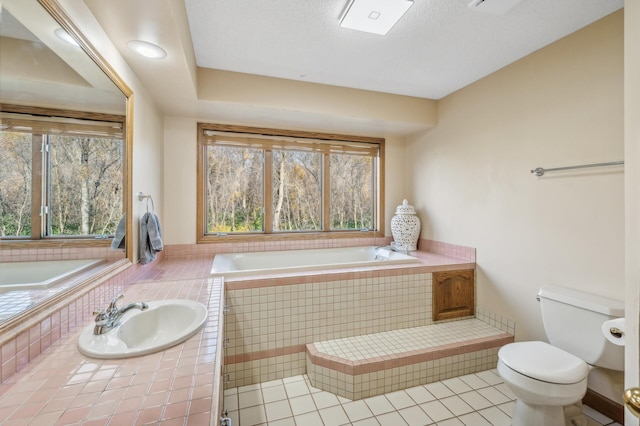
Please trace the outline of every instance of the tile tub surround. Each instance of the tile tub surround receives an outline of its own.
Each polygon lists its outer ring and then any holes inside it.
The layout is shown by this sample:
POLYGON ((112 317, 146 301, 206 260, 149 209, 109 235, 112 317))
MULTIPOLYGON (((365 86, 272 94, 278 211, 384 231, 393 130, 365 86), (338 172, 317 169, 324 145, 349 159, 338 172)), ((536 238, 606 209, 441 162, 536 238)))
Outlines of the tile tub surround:
MULTIPOLYGON (((4 424, 28 424, 39 425, 72 424, 181 424, 208 425, 212 418, 212 407, 217 403, 216 376, 216 362, 220 360, 218 346, 220 306, 222 298, 222 281, 206 278, 193 278, 159 282, 140 281, 127 287, 124 300, 152 300, 182 298, 200 301, 209 308, 209 319, 204 328, 185 342, 159 353, 123 360, 98 360, 83 356, 76 350, 77 338, 83 327, 92 324, 90 319, 42 353, 29 367, 17 373, 11 383, 2 385, 0 400, 0 415, 4 424)), ((165 276, 170 268, 164 265, 165 276)))
MULTIPOLYGON (((388 246, 393 239, 389 237, 328 238, 307 240, 301 239, 286 239, 278 241, 249 241, 240 243, 236 242, 224 242, 226 237, 222 236, 219 242, 211 244, 189 244, 167 245, 163 251, 166 259, 176 258, 180 259, 206 257, 212 258, 217 253, 232 253, 281 250, 297 250, 365 246, 388 246)), ((418 251, 410 254, 430 253, 456 259, 459 263, 462 259, 468 263, 475 263, 476 255, 475 248, 446 243, 427 239, 419 239, 418 244, 418 251)))
POLYGON ((321 341, 431 324, 431 271, 468 269, 476 266, 469 259, 418 251, 413 253, 422 261, 417 265, 394 265, 364 268, 354 268, 292 274, 230 278, 225 280, 225 303, 229 311, 225 319, 225 338, 229 341, 225 351, 226 389, 304 373, 306 369, 304 353, 306 344, 321 341))
POLYGON ((314 343, 306 345, 307 376, 315 387, 352 400, 356 400, 490 369, 495 367, 499 348, 514 341, 513 334, 509 334, 477 319, 467 319, 416 327, 314 343))

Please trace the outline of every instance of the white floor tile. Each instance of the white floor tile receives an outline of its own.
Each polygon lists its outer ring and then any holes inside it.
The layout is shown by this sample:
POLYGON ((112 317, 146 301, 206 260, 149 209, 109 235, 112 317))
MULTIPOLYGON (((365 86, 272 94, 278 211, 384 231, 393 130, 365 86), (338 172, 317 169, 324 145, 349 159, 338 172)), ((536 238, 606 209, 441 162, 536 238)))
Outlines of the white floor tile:
POLYGON ((418 406, 411 406, 397 411, 400 412, 399 413, 406 422, 410 425, 428 425, 433 423, 432 419, 418 406))
POLYGON ((472 389, 471 387, 459 378, 453 378, 447 379, 441 382, 450 389, 456 394, 459 394, 465 392, 471 391, 472 389))
MULTIPOLYGON (((299 376, 226 390, 224 394, 225 408, 234 425, 249 426, 271 426, 321 426, 325 425, 386 426, 410 426, 425 425, 448 426, 509 426, 515 407, 515 398, 495 369, 368 398, 363 400, 352 401, 312 387, 307 376, 299 376)), ((587 416, 588 426, 622 426, 587 406, 582 409, 587 416)))
POLYGON ((511 400, 514 400, 518 398, 508 386, 506 383, 500 383, 502 384, 495 385, 494 388, 501 392, 511 400))
POLYGON ((438 422, 455 416, 439 401, 432 401, 419 405, 425 412, 433 421, 438 422))
POLYGON ((398 391, 386 394, 386 397, 397 410, 411 406, 416 404, 414 400, 404 391, 398 391))
POLYGON ((502 393, 497 390, 493 387, 486 388, 480 389, 477 391, 484 397, 489 400, 492 404, 497 405, 510 401, 510 399, 502 393))
POLYGON ((425 388, 438 399, 454 395, 452 391, 441 382, 434 382, 426 385, 425 384, 425 388))
POLYGON ((238 410, 239 406, 238 401, 238 397, 237 393, 233 393, 235 394, 225 395, 224 398, 224 404, 223 402, 224 407, 228 412, 238 410))
POLYGON ((371 417, 371 418, 361 420, 353 422, 351 426, 380 426, 380 424, 375 417, 371 417))
POLYGON ((502 378, 497 373, 492 370, 488 370, 476 373, 477 376, 486 382, 490 385, 496 385, 503 382, 502 378))
POLYGON ((334 426, 349 424, 349 419, 341 405, 336 406, 330 407, 319 410, 320 415, 325 425, 336 425, 334 426))
POLYGON ((282 384, 273 386, 264 388, 262 388, 262 396, 264 403, 267 403, 287 399, 287 394, 283 385, 282 384))
POLYGON ((239 408, 243 409, 247 407, 255 406, 263 403, 262 394, 261 390, 259 389, 245 391, 238 394, 239 402, 239 408))
POLYGON ((350 421, 353 422, 367 418, 374 417, 372 412, 367 405, 362 399, 357 401, 353 401, 342 405, 350 421))
POLYGON ((328 407, 334 406, 340 403, 335 395, 325 391, 320 392, 311 394, 314 401, 318 409, 322 409, 328 407))
POLYGON ((290 383, 285 382, 284 386, 288 397, 290 398, 303 395, 310 393, 305 381, 303 380, 299 381, 289 382, 290 383))
POLYGON ((289 418, 273 421, 269 421, 268 426, 296 426, 296 424, 293 418, 291 417, 289 418))
POLYGON ((459 420, 463 422, 465 426, 493 426, 488 421, 476 412, 474 412, 458 417, 459 420))
POLYGON ((437 423, 437 426, 464 426, 464 425, 460 420, 456 418, 451 418, 453 419, 448 419, 437 423))
POLYGON ((265 411, 263 405, 258 405, 254 406, 240 409, 239 412, 240 423, 244 426, 253 426, 261 424, 267 422, 265 411))
POLYGON ((507 415, 510 417, 513 417, 514 410, 515 410, 516 403, 515 401, 512 401, 502 404, 496 406, 507 415))
POLYGON ((471 375, 460 376, 459 378, 473 389, 477 389, 489 386, 489 384, 485 381, 480 378, 477 374, 469 374, 471 375))
POLYGON ((464 402, 459 396, 455 395, 453 396, 441 399, 440 402, 455 415, 458 416, 472 412, 474 409, 470 405, 464 402))
POLYGON ((411 388, 405 390, 414 401, 419 404, 435 400, 435 397, 423 386, 419 386, 411 388))
POLYGON ((293 416, 288 400, 282 400, 264 404, 267 418, 269 422, 293 416))
POLYGON ((321 417, 317 411, 311 412, 295 416, 294 419, 297 425, 312 426, 324 426, 321 417))
POLYGON ((511 418, 499 409, 496 407, 491 407, 486 409, 480 410, 479 413, 488 421, 495 426, 511 426, 511 418))
POLYGON ((303 395, 298 397, 290 398, 289 401, 293 415, 297 415, 317 410, 316 406, 313 399, 310 395, 303 395))
POLYGON ((237 392, 239 393, 251 391, 260 389, 260 384, 250 384, 252 385, 248 385, 237 388, 237 392))
POLYGON ((377 416, 381 414, 387 413, 396 410, 393 406, 389 401, 384 395, 379 395, 377 396, 371 397, 364 400, 373 413, 377 416))
POLYGON ((278 386, 283 386, 283 382, 281 379, 277 379, 277 380, 270 381, 268 382, 264 382, 260 384, 261 388, 264 389, 269 387, 278 386))
POLYGON ((492 403, 481 395, 481 394, 474 390, 474 391, 464 393, 459 395, 462 399, 476 411, 482 409, 486 408, 492 405, 492 403))
POLYGON ((408 426, 407 424, 398 412, 393 411, 389 413, 383 414, 376 417, 381 426, 408 426))

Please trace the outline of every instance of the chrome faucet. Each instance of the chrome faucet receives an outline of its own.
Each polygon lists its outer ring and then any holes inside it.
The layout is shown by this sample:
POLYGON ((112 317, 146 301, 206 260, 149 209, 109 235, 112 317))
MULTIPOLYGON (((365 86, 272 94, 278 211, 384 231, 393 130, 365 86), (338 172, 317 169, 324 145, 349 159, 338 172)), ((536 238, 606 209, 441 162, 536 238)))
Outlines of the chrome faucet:
POLYGON ((408 245, 398 245, 391 243, 393 244, 391 244, 387 246, 379 246, 374 248, 379 249, 386 249, 397 252, 407 255, 409 255, 409 252, 408 245))
POLYGON ((120 318, 127 312, 132 309, 139 309, 143 311, 149 308, 148 303, 140 302, 131 303, 119 309, 116 303, 125 296, 121 294, 113 299, 105 311, 104 309, 100 309, 94 312, 95 320, 94 335, 98 335, 103 334, 120 325, 120 318))

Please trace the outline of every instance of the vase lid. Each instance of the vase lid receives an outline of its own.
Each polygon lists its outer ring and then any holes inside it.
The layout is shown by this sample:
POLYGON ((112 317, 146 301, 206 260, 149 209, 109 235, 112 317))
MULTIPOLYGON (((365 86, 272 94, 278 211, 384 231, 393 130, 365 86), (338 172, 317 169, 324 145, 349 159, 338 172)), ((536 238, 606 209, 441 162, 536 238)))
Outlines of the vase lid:
POLYGON ((407 199, 403 199, 402 205, 397 206, 395 214, 398 215, 415 215, 416 213, 414 207, 414 206, 409 204, 407 199))

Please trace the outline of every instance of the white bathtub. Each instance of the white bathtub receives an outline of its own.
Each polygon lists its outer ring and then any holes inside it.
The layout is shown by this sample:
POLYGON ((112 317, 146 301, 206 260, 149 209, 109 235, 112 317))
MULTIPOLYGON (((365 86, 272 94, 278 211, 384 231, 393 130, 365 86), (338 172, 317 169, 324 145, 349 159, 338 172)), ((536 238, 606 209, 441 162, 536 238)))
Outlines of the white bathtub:
POLYGON ((369 247, 356 247, 321 249, 275 251, 263 252, 227 253, 215 255, 211 271, 212 276, 232 277, 296 272, 357 267, 376 266, 391 264, 405 264, 416 263, 420 261, 415 257, 392 251, 386 248, 369 247))
POLYGON ((0 293, 15 290, 45 289, 61 281, 69 278, 73 275, 92 267, 104 261, 104 259, 86 259, 82 260, 35 261, 0 263, 0 293))

